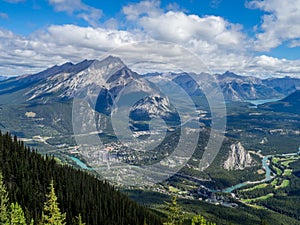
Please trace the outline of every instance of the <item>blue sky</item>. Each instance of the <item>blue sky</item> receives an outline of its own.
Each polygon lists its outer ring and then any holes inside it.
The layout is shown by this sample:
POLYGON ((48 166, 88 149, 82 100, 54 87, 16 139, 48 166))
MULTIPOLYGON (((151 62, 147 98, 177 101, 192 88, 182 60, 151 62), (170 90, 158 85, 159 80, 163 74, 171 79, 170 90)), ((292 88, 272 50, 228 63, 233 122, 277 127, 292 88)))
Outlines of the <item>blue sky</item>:
MULTIPOLYGON (((200 57, 211 71, 218 73, 228 70, 242 74, 261 76, 300 76, 300 0, 196 0, 162 1, 153 0, 137 1, 61 0, 0 0, 0 63, 1 75, 15 75, 36 72, 55 64, 60 64, 66 61, 78 62, 86 58, 101 58, 101 55, 113 49, 138 42, 149 41, 157 43, 164 42, 179 45, 200 57)), ((132 58, 140 57, 141 52, 128 48, 127 54, 123 48, 120 56, 132 58)), ((168 51, 160 50, 161 58, 171 57, 175 59, 175 51, 168 51)), ((151 55, 153 47, 146 51, 151 55)), ((178 63, 178 57, 173 63, 178 63)))

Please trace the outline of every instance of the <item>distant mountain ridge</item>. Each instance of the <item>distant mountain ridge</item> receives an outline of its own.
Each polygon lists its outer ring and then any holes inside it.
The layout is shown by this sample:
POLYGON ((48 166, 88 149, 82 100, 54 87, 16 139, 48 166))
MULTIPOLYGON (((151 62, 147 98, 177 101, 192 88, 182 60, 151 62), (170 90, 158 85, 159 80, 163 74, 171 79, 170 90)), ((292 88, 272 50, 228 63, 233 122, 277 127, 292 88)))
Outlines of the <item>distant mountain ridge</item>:
MULTIPOLYGON (((65 111, 58 111, 62 107, 57 105, 67 102, 71 107, 71 102, 75 97, 87 101, 100 115, 97 121, 102 131, 106 125, 108 118, 120 94, 130 99, 134 96, 142 96, 131 106, 130 118, 136 121, 149 120, 154 117, 161 117, 165 120, 173 121, 178 119, 178 113, 172 103, 156 86, 155 83, 159 83, 166 86, 170 92, 176 92, 176 88, 165 80, 171 80, 177 85, 181 87, 191 98, 204 97, 203 87, 211 84, 211 80, 215 80, 219 85, 226 101, 243 101, 257 99, 266 99, 283 98, 300 88, 300 79, 287 77, 279 78, 260 79, 256 77, 246 76, 241 76, 228 71, 222 74, 213 74, 203 73, 199 74, 179 73, 154 73, 141 75, 128 68, 121 59, 113 56, 110 56, 100 61, 98 60, 85 60, 79 63, 75 64, 68 62, 58 66, 57 65, 35 74, 10 78, 0 82, 0 101, 2 105, 7 105, 9 109, 3 107, 11 112, 16 112, 12 105, 19 106, 21 103, 24 107, 18 115, 24 121, 31 120, 24 115, 29 112, 38 112, 36 118, 30 118, 38 124, 40 130, 44 126, 58 126, 60 130, 71 130, 71 119, 57 120, 58 117, 63 118, 68 118, 72 115, 67 116, 65 111), (42 108, 48 108, 48 110, 42 110, 42 108)), ((12 127, 4 119, 2 127, 12 127)))
POLYGON ((223 92, 225 100, 240 101, 246 100, 265 99, 280 98, 288 95, 300 88, 300 79, 298 78, 285 77, 281 78, 275 78, 261 79, 256 77, 250 76, 241 76, 228 71, 220 75, 216 75, 223 92))
POLYGON ((277 92, 273 87, 269 85, 264 83, 261 79, 255 77, 247 76, 240 76, 236 74, 227 71, 223 74, 219 75, 217 74, 216 76, 223 93, 225 100, 238 101, 250 100, 257 99, 262 99, 280 97, 282 93, 277 92))
POLYGON ((229 71, 224 72, 226 73, 220 74, 209 74, 205 73, 197 74, 198 80, 194 81, 188 73, 164 73, 166 74, 159 73, 155 73, 147 74, 143 75, 152 79, 159 79, 159 77, 166 76, 182 87, 189 95, 198 96, 205 95, 201 90, 201 85, 211 82, 211 80, 215 80, 219 85, 222 91, 225 100, 230 101, 243 101, 248 100, 267 99, 282 98, 290 94, 296 90, 300 88, 300 79, 296 78, 287 77, 279 78, 275 78, 261 79, 257 77, 251 76, 242 76, 229 71))
MULTIPOLYGON (((234 101, 240 101, 260 99, 282 98, 290 94, 300 88, 300 79, 288 77, 262 79, 251 76, 241 76, 232 72, 228 71, 222 74, 196 74, 200 82, 195 82, 188 73, 153 73, 142 76, 132 71, 124 64, 120 58, 110 56, 101 61, 95 60, 85 60, 77 64, 68 62, 59 66, 54 66, 36 74, 19 76, 0 82, 0 99, 1 101, 1 95, 21 92, 23 97, 18 99, 23 101, 41 98, 45 101, 54 95, 59 98, 71 98, 75 96, 79 90, 89 97, 94 98, 99 94, 99 87, 109 90, 112 96, 116 96, 121 89, 133 80, 143 77, 159 80, 162 77, 168 77, 183 88, 189 95, 201 96, 203 93, 198 83, 210 82, 213 77, 220 85, 225 100, 234 101)), ((151 89, 151 85, 144 82, 139 88, 143 88, 147 90, 151 89)))
MULTIPOLYGON (((167 96, 163 96, 154 84, 143 78, 138 74, 126 66, 120 58, 109 56, 103 60, 85 60, 77 64, 74 64, 69 62, 59 66, 54 66, 36 74, 19 76, 0 82, 0 103, 11 108, 11 105, 23 105, 27 108, 30 107, 32 111, 43 115, 42 119, 38 117, 33 119, 39 122, 38 126, 56 126, 61 123, 68 123, 60 125, 60 129, 68 129, 71 133, 71 120, 63 120, 56 119, 70 117, 66 115, 67 111, 60 111, 58 104, 69 104, 70 108, 74 97, 88 102, 91 108, 95 110, 100 115, 96 117, 96 122, 102 130, 107 128, 109 118, 107 117, 111 112, 120 94, 129 100, 133 96, 141 96, 141 101, 132 106, 130 117, 136 120, 149 120, 154 117, 158 117, 162 116, 166 120, 171 120, 178 119, 176 111, 169 101, 167 96), (49 111, 39 109, 49 106, 49 111), (150 92, 149 98, 143 98, 143 95, 148 96, 150 92), (43 123, 47 120, 47 124, 43 123)), ((4 123, 3 127, 11 127, 11 126, 4 123)), ((72 109, 68 109, 68 114, 72 113, 72 109)), ((19 113, 25 115, 27 111, 19 113)), ((23 118, 27 121, 30 118, 23 118)))
POLYGON ((264 104, 258 107, 262 108, 260 109, 271 110, 277 112, 287 112, 291 113, 300 114, 300 90, 296 90, 296 91, 284 98, 278 101, 264 104))

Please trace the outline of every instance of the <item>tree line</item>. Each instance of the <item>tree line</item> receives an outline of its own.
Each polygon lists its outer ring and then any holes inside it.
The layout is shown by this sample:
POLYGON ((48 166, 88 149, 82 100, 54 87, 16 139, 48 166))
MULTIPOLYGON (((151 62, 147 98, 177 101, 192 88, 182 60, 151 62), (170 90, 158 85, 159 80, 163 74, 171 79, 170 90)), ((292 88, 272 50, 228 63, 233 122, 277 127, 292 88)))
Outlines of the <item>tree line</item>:
MULTIPOLYGON (((67 165, 62 165, 58 163, 53 156, 43 156, 36 151, 25 146, 23 142, 19 141, 16 136, 12 137, 9 133, 2 134, 0 130, 0 224, 7 225, 103 225, 107 224, 112 225, 140 225, 179 225, 183 224, 183 210, 177 203, 175 196, 170 203, 165 203, 167 218, 162 218, 148 208, 140 205, 116 189, 105 181, 102 181, 90 174, 67 165)), ((194 225, 215 225, 215 223, 210 222, 200 215, 196 215, 188 223, 194 225)))
MULTIPOLYGON (((138 204, 126 195, 117 190, 106 181, 102 181, 84 171, 78 170, 70 166, 58 164, 53 156, 43 156, 36 151, 25 146, 23 142, 19 141, 16 136, 12 138, 9 133, 2 134, 0 131, 0 169, 3 175, 3 183, 7 190, 8 208, 22 208, 25 218, 26 224, 30 224, 32 219, 34 225, 38 225, 45 220, 45 204, 49 192, 49 184, 50 182, 57 195, 57 199, 61 212, 65 213, 65 224, 70 225, 76 224, 73 219, 79 217, 88 225, 98 225, 102 224, 117 225, 136 225, 143 224, 146 220, 149 225, 162 225, 162 218, 147 208, 138 204)), ((1 212, 1 213, 9 215, 9 213, 1 212)))

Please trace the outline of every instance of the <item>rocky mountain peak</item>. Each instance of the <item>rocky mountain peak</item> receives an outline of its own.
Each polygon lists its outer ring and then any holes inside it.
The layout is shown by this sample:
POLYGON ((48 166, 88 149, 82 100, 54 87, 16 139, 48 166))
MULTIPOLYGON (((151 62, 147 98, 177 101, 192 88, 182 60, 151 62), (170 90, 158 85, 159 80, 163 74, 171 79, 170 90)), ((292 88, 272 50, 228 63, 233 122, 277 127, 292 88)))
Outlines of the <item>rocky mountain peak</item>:
MULTIPOLYGON (((75 65, 71 63, 66 63, 60 66, 55 66, 47 70, 35 75, 30 76, 30 79, 35 79, 36 77, 43 78, 42 81, 26 94, 31 97, 27 98, 31 100, 36 98, 46 93, 48 94, 60 93, 60 97, 73 97, 79 93, 84 92, 93 87, 97 89, 104 87, 110 89, 111 84, 107 81, 112 77, 116 77, 114 79, 117 83, 124 83, 124 77, 120 77, 125 73, 118 71, 126 70, 126 75, 129 76, 133 73, 126 66, 120 58, 109 56, 101 61, 97 60, 85 60, 75 65), (119 82, 118 79, 122 79, 122 82, 119 82)), ((112 85, 116 85, 115 83, 112 85)))
POLYGON ((251 156, 248 151, 244 148, 240 142, 233 144, 229 147, 231 148, 228 157, 224 163, 223 168, 226 170, 244 170, 245 168, 253 166, 255 163, 254 159, 251 156))

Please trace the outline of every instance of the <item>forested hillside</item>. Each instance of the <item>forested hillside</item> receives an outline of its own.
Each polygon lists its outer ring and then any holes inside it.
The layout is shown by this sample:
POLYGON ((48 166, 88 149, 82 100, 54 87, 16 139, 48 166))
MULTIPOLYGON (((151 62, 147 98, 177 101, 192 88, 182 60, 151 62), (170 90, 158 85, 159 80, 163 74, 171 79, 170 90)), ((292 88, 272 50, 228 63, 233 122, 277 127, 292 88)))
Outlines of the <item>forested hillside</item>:
POLYGON ((51 156, 43 156, 25 146, 22 142, 18 141, 16 137, 12 138, 9 133, 3 134, 0 131, 0 170, 2 171, 4 184, 7 188, 9 201, 12 203, 18 202, 25 212, 25 216, 28 224, 32 218, 37 225, 42 218, 42 214, 50 183, 53 179, 54 188, 57 196, 60 209, 63 213, 66 213, 66 220, 67 224, 73 224, 74 218, 81 214, 82 221, 89 225, 103 225, 107 224, 112 225, 133 224, 135 225, 142 224, 146 221, 148 225, 162 224, 161 218, 156 215, 146 208, 129 199, 126 195, 119 192, 105 181, 101 181, 89 174, 85 172, 77 170, 69 166, 61 165, 51 156))

